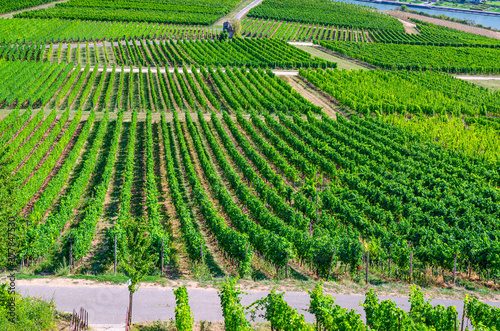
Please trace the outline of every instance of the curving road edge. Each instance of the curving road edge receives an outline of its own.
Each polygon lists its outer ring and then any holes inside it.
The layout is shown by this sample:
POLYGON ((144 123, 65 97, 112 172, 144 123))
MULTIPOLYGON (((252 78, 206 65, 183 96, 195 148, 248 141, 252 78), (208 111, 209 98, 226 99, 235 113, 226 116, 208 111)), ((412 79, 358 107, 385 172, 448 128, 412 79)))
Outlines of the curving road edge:
POLYGON ((237 20, 241 20, 241 18, 247 14, 250 10, 260 4, 263 0, 256 0, 244 8, 239 12, 235 15, 233 19, 237 20))

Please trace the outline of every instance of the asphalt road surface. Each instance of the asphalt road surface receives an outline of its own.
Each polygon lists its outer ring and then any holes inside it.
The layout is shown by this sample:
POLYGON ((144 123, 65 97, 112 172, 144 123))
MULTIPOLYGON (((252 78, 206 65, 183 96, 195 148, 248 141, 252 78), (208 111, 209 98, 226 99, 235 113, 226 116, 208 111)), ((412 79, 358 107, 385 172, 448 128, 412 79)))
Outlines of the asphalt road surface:
POLYGON ((237 20, 241 20, 241 18, 245 15, 254 7, 261 3, 264 0, 256 0, 254 1, 243 9, 236 15, 235 15, 234 19, 237 20))
MULTIPOLYGON (((86 285, 64 286, 38 285, 18 285, 18 291, 25 296, 42 297, 47 300, 53 299, 58 310, 70 312, 81 307, 87 310, 89 314, 90 324, 120 324, 124 322, 128 301, 128 294, 127 285, 86 285)), ((174 317, 175 299, 172 288, 162 287, 141 287, 134 295, 133 322, 145 321, 168 320, 174 317)), ((190 306, 196 321, 223 321, 219 298, 216 290, 208 289, 188 289, 190 306)), ((306 322, 314 322, 313 316, 304 310, 308 308, 310 299, 307 292, 287 292, 284 299, 294 308, 305 315, 306 322)), ((363 309, 358 304, 365 299, 363 295, 334 295, 337 304, 348 309, 354 309, 364 316, 363 309)), ((431 303, 449 306, 455 306, 462 317, 463 301, 455 300, 435 299, 431 303)), ((269 292, 258 292, 250 291, 248 295, 242 295, 242 304, 247 305, 265 296, 269 292)), ((410 307, 407 298, 399 297, 390 297, 400 307, 408 311, 410 307)), ((488 304, 500 307, 500 302, 488 302, 488 304)), ((263 321, 258 317, 255 321, 263 321)), ((388 297, 379 297, 383 300, 388 297)))

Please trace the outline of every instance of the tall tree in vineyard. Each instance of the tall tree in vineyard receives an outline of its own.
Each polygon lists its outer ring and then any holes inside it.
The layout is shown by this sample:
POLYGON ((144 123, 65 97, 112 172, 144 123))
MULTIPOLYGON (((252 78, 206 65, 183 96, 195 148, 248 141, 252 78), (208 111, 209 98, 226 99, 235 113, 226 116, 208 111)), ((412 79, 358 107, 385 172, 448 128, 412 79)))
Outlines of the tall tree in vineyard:
POLYGON ((158 255, 155 252, 154 254, 148 249, 151 245, 151 238, 149 235, 146 218, 135 219, 129 218, 125 223, 124 228, 126 235, 125 244, 123 248, 120 252, 120 264, 130 278, 129 282, 127 283, 129 291, 129 312, 128 316, 130 323, 132 320, 132 315, 133 295, 139 288, 139 284, 143 279, 155 265, 158 259, 158 255))

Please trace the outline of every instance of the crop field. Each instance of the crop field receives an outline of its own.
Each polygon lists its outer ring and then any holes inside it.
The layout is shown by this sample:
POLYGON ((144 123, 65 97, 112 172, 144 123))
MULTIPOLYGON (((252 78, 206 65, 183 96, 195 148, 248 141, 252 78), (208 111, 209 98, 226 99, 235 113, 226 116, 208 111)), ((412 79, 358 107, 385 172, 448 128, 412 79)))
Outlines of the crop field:
POLYGON ((284 21, 330 25, 349 28, 369 29, 373 29, 397 31, 403 32, 405 27, 396 19, 379 12, 370 7, 361 6, 340 2, 325 0, 311 0, 307 1, 295 0, 283 1, 285 0, 264 0, 262 4, 254 8, 249 12, 248 16, 254 18, 279 20, 284 21))
POLYGON ((1 43, 30 42, 44 42, 48 43, 52 42, 105 41, 103 40, 114 41, 136 39, 216 39, 219 31, 209 27, 197 25, 152 23, 144 22, 116 22, 94 21, 67 20, 53 19, 12 19, 10 20, 0 20, 1 43))
POLYGON ((479 115, 493 114, 498 115, 500 111, 500 93, 476 85, 443 73, 429 72, 396 72, 377 70, 364 71, 316 70, 305 70, 301 69, 299 74, 322 90, 331 95, 341 103, 356 112, 368 116, 376 113, 380 115, 393 113, 406 114, 444 115, 449 114, 474 116, 479 115))
POLYGON ((242 34, 247 37, 274 38, 290 41, 334 40, 335 41, 352 41, 367 42, 369 38, 368 33, 361 29, 355 28, 346 28, 327 25, 304 23, 291 22, 268 20, 257 20, 247 19, 242 22, 242 34))
POLYGON ((426 70, 441 71, 449 73, 455 73, 476 74, 480 73, 487 74, 496 74, 500 73, 500 65, 497 59, 500 58, 500 48, 486 48, 426 46, 422 45, 367 43, 324 41, 317 41, 321 46, 352 58, 367 62, 381 68, 391 70, 426 70))
POLYGON ((458 116, 450 117, 441 115, 428 118, 425 116, 417 116, 410 119, 398 114, 394 114, 386 117, 386 121, 418 136, 424 139, 433 140, 441 144, 465 154, 497 164, 500 160, 500 143, 498 136, 500 129, 500 122, 498 118, 484 116, 463 118, 458 116))
POLYGON ((253 39, 242 39, 231 42, 225 42, 205 40, 159 41, 143 40, 128 42, 98 43, 54 44, 36 43, 29 45, 8 45, 0 46, 0 58, 11 61, 15 60, 46 61, 60 63, 71 63, 85 65, 114 65, 156 66, 201 65, 215 65, 249 67, 266 67, 287 69, 305 67, 335 68, 337 64, 316 57, 312 57, 309 53, 294 47, 281 40, 253 39))
POLYGON ((391 275, 400 279, 407 277, 411 241, 413 249, 414 277, 424 277, 427 266, 438 267, 450 275, 452 258, 456 251, 461 252, 458 259, 459 270, 464 270, 471 265, 477 273, 498 274, 500 266, 496 260, 487 257, 500 251, 498 242, 480 239, 495 233, 499 207, 498 193, 492 186, 498 183, 499 177, 492 164, 430 144, 381 120, 352 118, 335 120, 307 115, 307 119, 278 113, 277 117, 235 114, 222 116, 184 113, 181 119, 176 111, 167 121, 165 113, 153 120, 150 112, 138 119, 137 113, 118 113, 111 118, 108 111, 99 120, 93 111, 85 117, 80 109, 71 119, 68 112, 27 112, 15 111, 1 122, 1 143, 6 151, 2 157, 19 186, 12 201, 13 208, 24 213, 30 223, 26 234, 27 245, 22 254, 31 261, 55 258, 72 243, 77 269, 86 270, 96 264, 105 269, 110 268, 110 262, 88 258, 112 242, 107 236, 117 236, 120 247, 120 224, 130 214, 144 218, 154 238, 151 249, 159 250, 161 238, 170 246, 177 239, 178 251, 191 263, 202 262, 201 253, 211 254, 219 266, 211 271, 243 276, 261 273, 273 278, 296 274, 308 275, 309 270, 324 277, 331 272, 341 277, 345 266, 352 270, 362 263, 363 248, 359 238, 371 238, 377 252, 370 258, 377 264, 392 259, 394 268, 391 275), (167 222, 178 224, 179 233, 168 233, 167 222), (437 178, 445 185, 438 191, 433 189, 437 178), (441 250, 427 250, 438 245, 441 250))
POLYGON ((468 47, 500 47, 500 40, 485 37, 441 26, 437 26, 430 23, 418 22, 417 28, 420 33, 418 34, 408 34, 403 32, 385 31, 370 31, 369 34, 371 38, 374 42, 393 43, 401 44, 422 45, 468 47))
POLYGON ((25 18, 52 18, 107 21, 153 22, 160 23, 193 24, 209 25, 232 10, 239 2, 238 0, 206 0, 201 2, 197 0, 171 0, 165 1, 145 0, 141 1, 127 0, 70 0, 67 2, 59 3, 53 8, 28 11, 16 15, 16 17, 25 18))
POLYGON ((321 111, 317 107, 304 98, 281 79, 275 76, 270 70, 231 68, 188 69, 184 66, 180 73, 177 68, 171 70, 157 67, 132 70, 114 66, 101 68, 86 66, 73 68, 73 64, 62 64, 34 62, 1 62, 0 67, 2 82, 0 93, 1 105, 6 108, 37 108, 54 109, 115 110, 169 111, 175 109, 231 110, 280 111, 321 111), (12 82, 12 75, 22 73, 16 80, 12 82), (12 83, 5 84, 6 80, 12 83))
POLYGON ((54 0, 18 0, 14 1, 4 0, 0 2, 0 13, 5 13, 14 11, 30 7, 33 7, 53 1, 54 0))

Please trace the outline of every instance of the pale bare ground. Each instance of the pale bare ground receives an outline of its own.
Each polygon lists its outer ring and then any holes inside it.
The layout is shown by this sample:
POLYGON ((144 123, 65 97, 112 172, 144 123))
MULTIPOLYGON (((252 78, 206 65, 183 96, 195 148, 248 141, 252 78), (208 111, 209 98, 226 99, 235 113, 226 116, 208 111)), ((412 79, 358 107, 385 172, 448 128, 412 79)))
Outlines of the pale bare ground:
POLYGON ((323 108, 323 111, 331 117, 336 118, 336 109, 335 105, 331 103, 310 87, 308 86, 299 79, 295 77, 282 77, 283 81, 284 80, 290 85, 305 98, 315 105, 323 108))
POLYGON ((486 88, 490 88, 496 91, 500 91, 500 79, 483 79, 479 80, 475 79, 463 78, 466 80, 475 84, 486 88))
POLYGON ((416 19, 434 24, 443 26, 466 32, 484 36, 497 39, 500 39, 500 32, 493 31, 486 29, 475 27, 449 21, 433 18, 406 12, 388 10, 390 11, 383 11, 392 16, 405 20, 412 19, 416 19))
POLYGON ((20 10, 12 12, 6 13, 0 15, 0 18, 13 18, 14 15, 20 13, 27 11, 29 11, 41 9, 45 9, 55 7, 55 6, 57 3, 61 3, 69 1, 70 0, 58 0, 56 1, 52 1, 52 2, 33 7, 27 8, 20 10))
MULTIPOLYGON (((352 70, 367 69, 359 64, 362 62, 356 60, 350 60, 346 57, 337 56, 331 51, 325 49, 317 45, 310 46, 305 43, 300 44, 295 42, 294 46, 307 52, 313 56, 318 58, 337 63, 337 68, 340 69, 352 70)), ((279 75, 278 73, 275 74, 279 75)))
POLYGON ((405 32, 409 34, 419 34, 419 32, 416 28, 416 24, 400 19, 399 17, 398 19, 403 25, 405 29, 405 32))

